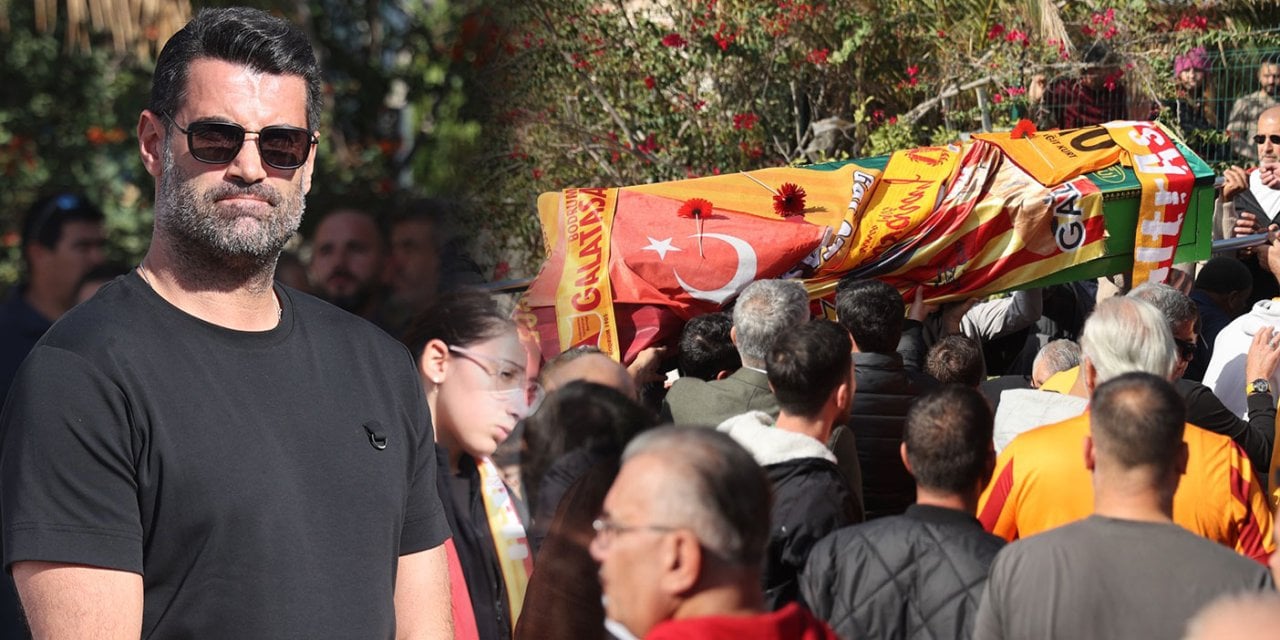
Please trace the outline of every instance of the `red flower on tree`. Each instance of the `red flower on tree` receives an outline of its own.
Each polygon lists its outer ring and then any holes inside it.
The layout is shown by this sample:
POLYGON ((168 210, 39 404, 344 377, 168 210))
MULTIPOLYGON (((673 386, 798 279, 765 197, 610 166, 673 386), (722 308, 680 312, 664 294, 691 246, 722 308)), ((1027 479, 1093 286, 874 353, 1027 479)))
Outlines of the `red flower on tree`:
POLYGON ((656 79, 652 76, 646 76, 644 79, 644 83, 647 89, 654 89, 656 85, 656 79))
POLYGON ((811 51, 807 56, 807 61, 812 64, 820 66, 827 63, 830 51, 827 47, 822 49, 816 49, 811 51))
POLYGON ((676 33, 671 33, 662 38, 661 43, 665 46, 673 48, 677 48, 684 47, 687 43, 685 39, 680 35, 676 33))
POLYGON ((774 212, 784 217, 804 215, 806 193, 803 188, 793 183, 784 183, 779 188, 777 192, 773 197, 774 212))
POLYGON ((735 130, 751 130, 760 118, 755 114, 750 112, 735 114, 733 117, 733 126, 735 130))
POLYGON ((678 217, 689 218, 701 220, 702 218, 710 216, 713 210, 713 204, 708 200, 701 198, 691 198, 683 203, 677 212, 678 217))

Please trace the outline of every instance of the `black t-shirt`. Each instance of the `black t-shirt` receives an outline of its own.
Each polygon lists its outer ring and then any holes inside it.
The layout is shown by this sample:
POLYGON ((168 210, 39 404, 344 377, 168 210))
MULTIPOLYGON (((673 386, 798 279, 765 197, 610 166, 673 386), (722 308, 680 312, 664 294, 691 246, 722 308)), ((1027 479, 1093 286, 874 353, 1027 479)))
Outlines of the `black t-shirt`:
POLYGON ((84 564, 140 573, 144 583, 143 638, 388 638, 394 634, 393 592, 398 556, 435 547, 449 536, 436 485, 434 447, 428 410, 412 359, 402 346, 366 322, 297 291, 277 286, 283 310, 278 328, 263 332, 232 331, 189 316, 158 297, 135 273, 105 286, 96 297, 71 311, 44 336, 21 369, 0 422, 0 495, 5 567, 26 560, 84 564))

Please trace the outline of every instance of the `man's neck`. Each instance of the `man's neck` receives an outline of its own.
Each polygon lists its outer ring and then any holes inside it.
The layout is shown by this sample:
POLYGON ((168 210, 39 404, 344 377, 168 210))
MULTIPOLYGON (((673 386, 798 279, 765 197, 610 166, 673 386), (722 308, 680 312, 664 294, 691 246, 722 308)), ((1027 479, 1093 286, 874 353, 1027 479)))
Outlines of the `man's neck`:
POLYGON ((1173 491, 1164 492, 1141 476, 1141 472, 1115 472, 1101 471, 1095 468, 1093 481, 1095 498, 1094 513, 1101 516, 1134 521, 1168 523, 1172 522, 1173 504, 1173 491), (1100 479, 1099 473, 1105 474, 1100 479))
POLYGON ((917 485, 917 493, 916 504, 925 505, 955 510, 971 515, 976 513, 978 501, 978 494, 973 492, 969 495, 961 495, 938 491, 917 485))
POLYGON ((43 317, 51 322, 55 321, 73 306, 71 295, 63 295, 51 290, 50 286, 44 285, 33 278, 26 288, 23 296, 25 301, 43 317))
POLYGON ((672 617, 677 620, 713 616, 743 616, 756 614, 764 610, 763 599, 759 584, 759 572, 743 570, 735 573, 754 575, 755 581, 743 579, 728 579, 713 585, 701 585, 694 594, 680 603, 672 617))
POLYGON ((251 264, 243 265, 230 264, 204 265, 196 255, 174 253, 157 237, 139 267, 139 273, 157 294, 184 312, 215 325, 239 331, 264 331, 277 327, 283 309, 273 289, 274 262, 264 265, 251 264))
POLYGON ((811 437, 824 445, 830 437, 833 425, 822 416, 815 418, 805 418, 788 414, 781 411, 773 426, 778 429, 811 437))

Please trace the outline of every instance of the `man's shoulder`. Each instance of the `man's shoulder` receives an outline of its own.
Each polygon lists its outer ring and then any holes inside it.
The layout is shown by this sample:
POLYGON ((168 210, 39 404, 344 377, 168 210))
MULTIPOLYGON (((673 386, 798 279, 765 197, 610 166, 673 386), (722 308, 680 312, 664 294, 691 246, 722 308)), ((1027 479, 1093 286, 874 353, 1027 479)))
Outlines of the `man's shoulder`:
POLYGON ((1086 412, 1058 422, 1031 429, 1016 436, 1007 448, 1010 454, 1026 455, 1030 454, 1049 453, 1056 455, 1061 449, 1064 442, 1073 442, 1082 434, 1088 431, 1088 413, 1086 412))

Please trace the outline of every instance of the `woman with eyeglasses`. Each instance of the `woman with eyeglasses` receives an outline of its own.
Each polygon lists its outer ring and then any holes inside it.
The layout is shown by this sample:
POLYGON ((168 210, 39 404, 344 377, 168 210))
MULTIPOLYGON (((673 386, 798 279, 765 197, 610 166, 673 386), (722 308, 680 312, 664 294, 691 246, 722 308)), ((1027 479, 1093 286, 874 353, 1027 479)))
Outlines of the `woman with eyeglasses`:
POLYGON ((449 548, 456 638, 509 639, 523 599, 532 561, 517 504, 490 457, 531 409, 537 395, 528 375, 527 356, 514 324, 486 293, 457 292, 445 295, 416 319, 404 340, 418 360, 437 444, 437 487, 454 535, 449 548))

